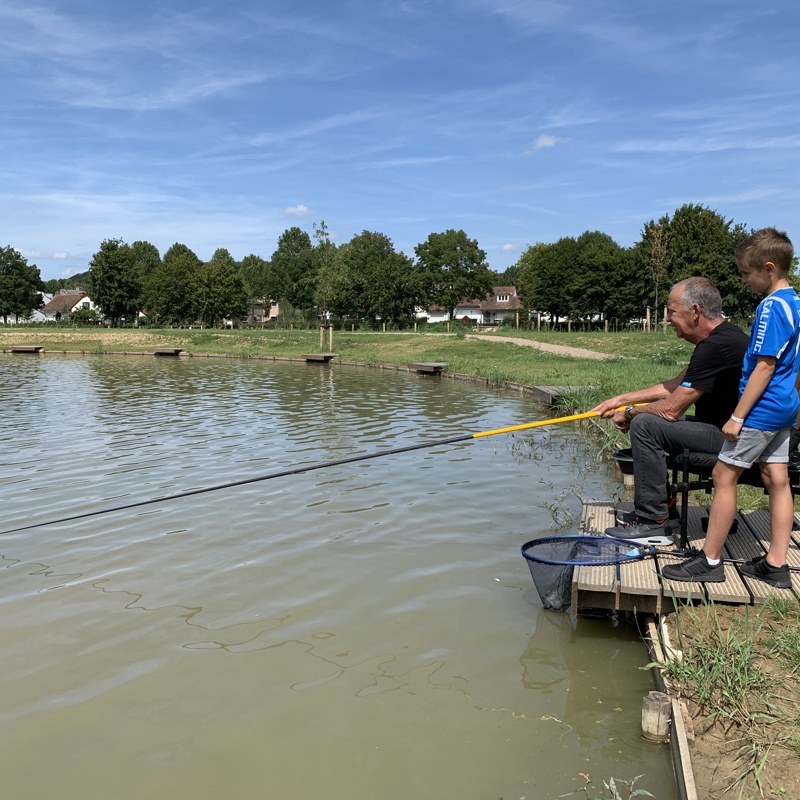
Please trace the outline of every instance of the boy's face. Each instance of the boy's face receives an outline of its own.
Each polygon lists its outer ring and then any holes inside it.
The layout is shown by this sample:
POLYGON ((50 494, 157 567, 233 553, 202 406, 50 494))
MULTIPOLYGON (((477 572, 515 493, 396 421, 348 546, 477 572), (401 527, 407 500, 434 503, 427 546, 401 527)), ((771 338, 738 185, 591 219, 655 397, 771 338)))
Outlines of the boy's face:
POLYGON ((762 294, 766 292, 770 289, 772 280, 772 271, 765 266, 760 269, 756 269, 741 263, 737 265, 743 283, 749 291, 755 294, 762 294))

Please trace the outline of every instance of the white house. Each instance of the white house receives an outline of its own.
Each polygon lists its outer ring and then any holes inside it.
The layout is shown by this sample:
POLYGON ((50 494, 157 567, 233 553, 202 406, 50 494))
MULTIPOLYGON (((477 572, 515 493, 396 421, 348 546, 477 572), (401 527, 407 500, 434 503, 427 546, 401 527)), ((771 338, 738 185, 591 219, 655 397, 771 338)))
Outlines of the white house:
POLYGON ((78 309, 97 310, 96 306, 86 293, 79 289, 62 289, 38 312, 42 317, 44 321, 69 321, 71 314, 78 309))

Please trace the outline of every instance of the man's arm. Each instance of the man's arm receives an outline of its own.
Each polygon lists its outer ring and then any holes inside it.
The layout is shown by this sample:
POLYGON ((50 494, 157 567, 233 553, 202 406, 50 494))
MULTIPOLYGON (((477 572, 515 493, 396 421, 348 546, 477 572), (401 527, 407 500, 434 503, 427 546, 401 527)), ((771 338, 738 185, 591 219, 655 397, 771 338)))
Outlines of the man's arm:
MULTIPOLYGON (((608 418, 613 416, 617 409, 630 404, 643 403, 652 404, 666 399, 679 388, 686 372, 684 368, 675 378, 642 389, 629 392, 613 397, 603 402, 591 410, 597 412, 601 417, 608 418)), ((691 403, 685 407, 688 408, 691 403)))

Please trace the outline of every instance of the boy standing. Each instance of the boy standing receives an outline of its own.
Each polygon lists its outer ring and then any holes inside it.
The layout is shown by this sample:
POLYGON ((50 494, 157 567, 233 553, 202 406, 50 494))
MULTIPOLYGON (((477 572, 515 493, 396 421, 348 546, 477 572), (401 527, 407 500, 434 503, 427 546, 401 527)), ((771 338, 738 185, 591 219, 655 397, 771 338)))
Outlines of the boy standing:
POLYGON ((725 581, 722 550, 737 509, 737 485, 740 474, 758 460, 770 507, 770 546, 767 554, 739 565, 742 573, 780 588, 792 587, 786 561, 793 521, 794 503, 788 479, 788 451, 790 428, 794 425, 800 405, 795 381, 800 363, 797 352, 800 345, 800 299, 787 280, 794 252, 789 237, 773 228, 765 228, 754 233, 737 248, 735 257, 743 283, 753 293, 769 293, 757 308, 744 361, 738 404, 721 430, 725 441, 713 471, 714 493, 704 547, 697 555, 680 564, 663 566, 662 575, 672 580, 715 582, 725 581))

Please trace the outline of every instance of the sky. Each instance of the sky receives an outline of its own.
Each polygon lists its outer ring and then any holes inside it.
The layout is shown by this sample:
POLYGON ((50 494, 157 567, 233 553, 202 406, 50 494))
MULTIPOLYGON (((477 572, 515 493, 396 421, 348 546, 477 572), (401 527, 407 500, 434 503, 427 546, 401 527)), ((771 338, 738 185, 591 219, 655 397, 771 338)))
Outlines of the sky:
POLYGON ((310 233, 323 220, 339 245, 365 230, 386 234, 407 256, 431 234, 461 228, 485 250, 490 268, 500 271, 515 263, 527 246, 599 229, 627 248, 639 240, 644 224, 689 203, 701 204, 750 229, 774 224, 800 244, 800 6, 789 0, 648 0, 347 0, 221 0, 110 2, 106 0, 0 1, 0 221, 0 246, 14 246, 49 280, 85 271, 103 239, 153 242, 161 253, 180 241, 206 260, 224 247, 238 260, 251 253, 269 259, 282 232, 295 225, 310 233))

